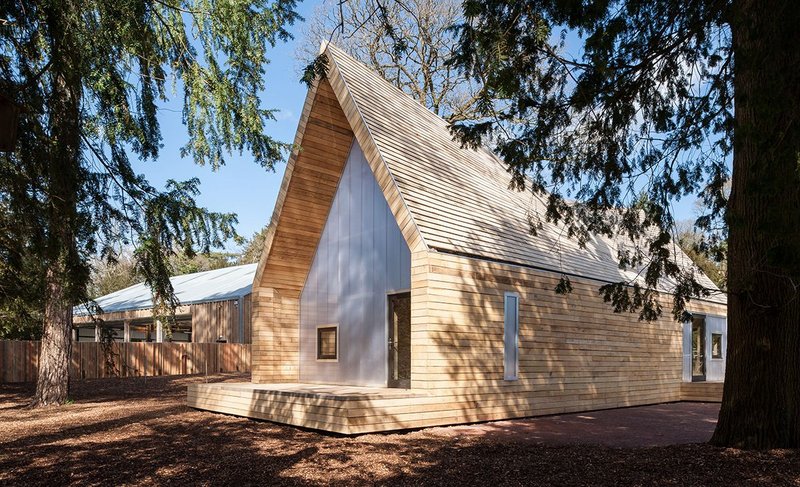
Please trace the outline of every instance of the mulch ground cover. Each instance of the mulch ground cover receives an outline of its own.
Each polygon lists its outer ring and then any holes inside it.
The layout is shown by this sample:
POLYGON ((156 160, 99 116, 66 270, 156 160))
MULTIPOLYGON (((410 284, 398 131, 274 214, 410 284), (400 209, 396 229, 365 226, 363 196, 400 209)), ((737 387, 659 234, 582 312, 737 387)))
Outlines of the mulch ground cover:
POLYGON ((26 408, 33 386, 0 385, 0 485, 267 485, 372 484, 479 485, 800 485, 800 451, 790 450, 750 452, 693 444, 640 448, 619 448, 596 445, 543 444, 520 439, 511 434, 481 434, 457 429, 439 428, 394 434, 377 434, 346 438, 301 429, 194 410, 185 406, 186 385, 194 381, 246 380, 245 376, 103 379, 75 382, 72 402, 64 407, 33 410, 26 408))

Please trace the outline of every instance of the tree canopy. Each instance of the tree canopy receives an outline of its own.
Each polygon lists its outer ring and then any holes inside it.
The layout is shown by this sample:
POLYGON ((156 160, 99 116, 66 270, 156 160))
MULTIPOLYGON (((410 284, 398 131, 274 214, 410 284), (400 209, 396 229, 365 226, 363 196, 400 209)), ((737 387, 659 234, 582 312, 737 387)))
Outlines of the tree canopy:
POLYGON ((11 224, 0 249, 4 259, 4 301, 16 299, 14 280, 21 276, 27 258, 34 255, 42 264, 44 329, 42 357, 53 357, 53 363, 42 361, 35 403, 63 402, 66 398, 71 306, 86 300, 90 256, 98 254, 113 262, 123 246, 134 245, 137 267, 154 292, 159 311, 168 314, 175 301, 169 280, 169 254, 176 248, 190 257, 236 237, 234 215, 210 211, 197 205, 199 180, 170 181, 160 190, 132 169, 131 158, 157 160, 161 146, 160 106, 174 95, 183 102, 182 114, 188 137, 181 154, 218 169, 229 151, 248 151, 256 163, 268 169, 281 159, 286 146, 271 138, 265 126, 274 113, 261 106, 260 93, 266 88, 264 70, 269 47, 291 36, 285 27, 298 20, 294 0, 217 2, 210 0, 98 0, 80 1, 4 2, 0 8, 0 89, 24 110, 19 122, 19 139, 14 151, 0 155, 0 200, 4 219, 11 224))
POLYGON ((357 59, 371 67, 385 79, 411 96, 440 116, 459 120, 473 116, 476 86, 475 81, 448 63, 458 45, 449 28, 462 19, 460 4, 458 0, 414 0, 406 2, 397 2, 378 0, 357 0, 333 1, 329 0, 321 3, 306 26, 304 39, 298 54, 305 62, 316 58, 321 41, 331 41, 357 59))
POLYGON ((710 244, 728 239, 728 355, 722 408, 713 443, 757 448, 800 445, 800 305, 797 298, 800 275, 800 74, 790 67, 800 64, 800 9, 791 1, 718 0, 707 2, 662 1, 574 2, 545 1, 465 0, 464 22, 456 27, 460 45, 453 62, 481 84, 478 118, 453 124, 454 134, 468 147, 488 142, 507 164, 515 187, 531 190, 548 198, 547 220, 564 222, 570 235, 583 242, 594 234, 626 233, 638 248, 619 252, 621 266, 642 270, 642 282, 620 282, 601 286, 601 294, 619 311, 639 311, 642 318, 654 318, 661 310, 659 284, 665 278, 677 284, 672 288, 674 316, 684 320, 688 300, 706 297, 711 293, 678 260, 672 202, 691 195, 701 198, 707 211, 695 223, 713 236, 710 244), (724 187, 731 178, 730 198, 724 187))
POLYGON ((732 107, 730 30, 723 20, 723 9, 714 3, 624 2, 618 4, 566 5, 556 2, 465 2, 465 21, 457 29, 461 48, 454 62, 481 82, 480 117, 454 125, 455 134, 468 146, 490 141, 510 169, 516 188, 528 188, 548 198, 547 219, 564 222, 573 236, 583 241, 593 234, 611 235, 624 232, 635 242, 647 242, 619 257, 624 266, 635 268, 645 265, 644 282, 604 286, 604 296, 622 310, 639 309, 649 319, 661 310, 654 290, 665 276, 678 282, 673 312, 679 318, 687 298, 709 295, 693 274, 675 263, 674 224, 671 201, 694 194, 702 198, 709 211, 698 221, 706 228, 723 216, 726 200, 723 186, 729 175, 733 114, 732 107), (568 31, 577 39, 576 54, 570 56, 565 42, 568 31))

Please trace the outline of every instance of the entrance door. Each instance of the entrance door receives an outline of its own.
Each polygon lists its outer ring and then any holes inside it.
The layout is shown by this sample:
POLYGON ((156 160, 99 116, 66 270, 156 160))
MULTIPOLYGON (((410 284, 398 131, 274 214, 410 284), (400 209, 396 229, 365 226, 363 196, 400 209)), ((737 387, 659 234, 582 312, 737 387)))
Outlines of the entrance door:
POLYGON ((705 318, 702 316, 695 316, 692 321, 692 381, 706 381, 705 337, 706 333, 705 326, 705 318))
POLYGON ((388 295, 388 351, 388 387, 410 389, 411 373, 410 298, 410 293, 401 293, 388 295))

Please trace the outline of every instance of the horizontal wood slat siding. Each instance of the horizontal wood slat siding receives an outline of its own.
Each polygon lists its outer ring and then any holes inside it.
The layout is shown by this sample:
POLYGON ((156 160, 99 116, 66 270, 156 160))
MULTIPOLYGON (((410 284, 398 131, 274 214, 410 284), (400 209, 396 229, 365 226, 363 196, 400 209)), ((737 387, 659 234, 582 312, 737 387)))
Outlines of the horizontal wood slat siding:
MULTIPOLYGON (((566 238, 565 226, 546 221, 546 198, 510 189, 511 177, 502 161, 486 148, 468 149, 455 140, 446 121, 388 82, 371 69, 330 44, 325 51, 332 61, 330 71, 331 82, 353 127, 358 140, 370 160, 379 179, 382 171, 390 175, 397 184, 390 191, 397 194, 414 225, 415 232, 427 247, 550 269, 612 282, 637 278, 637 269, 621 270, 618 265, 617 248, 631 245, 626 237, 610 238, 595 235, 583 249, 575 239, 566 238), (535 237, 530 234, 529 222, 531 217, 542 221, 535 237)), ((675 258, 680 265, 690 267, 692 262, 677 248, 675 258)), ((703 285, 717 289, 701 271, 697 277, 703 285)), ((409 242, 410 251, 422 250, 409 242)), ((395 213, 399 223, 403 221, 403 214, 395 213)), ((713 298, 724 303, 725 297, 718 295, 713 298)), ((672 284, 664 281, 664 289, 670 289, 672 284)), ((639 242, 641 248, 647 247, 647 242, 639 242)))
MULTIPOLYGON (((554 414, 686 400, 710 400, 717 385, 705 386, 699 393, 682 382, 682 326, 666 316, 653 323, 638 322, 635 315, 614 314, 598 294, 598 281, 573 279, 573 294, 559 297, 553 290, 559 278, 558 274, 433 252, 412 253, 412 389, 413 397, 350 400, 286 397, 278 393, 231 392, 212 385, 192 385, 188 401, 194 407, 347 434, 383 431, 554 414), (520 295, 520 360, 519 381, 503 381, 503 292, 512 290, 520 295)), ((725 315, 724 305, 696 300, 689 305, 692 311, 725 315)), ((669 296, 663 296, 665 306, 669 305, 669 296)))
POLYGON ((242 338, 243 338, 243 343, 252 343, 252 294, 247 294, 243 299, 244 309, 242 313, 244 334, 242 338))
POLYGON ((724 383, 720 382, 685 382, 681 384, 681 400, 685 401, 706 402, 721 402, 724 383))
POLYGON ((256 383, 277 382, 297 382, 299 375, 299 297, 286 296, 276 289, 263 289, 254 294, 253 309, 253 358, 252 381, 256 383))
POLYGON ((299 296, 331 205, 334 194, 353 140, 353 133, 330 85, 327 80, 321 79, 309 93, 300 121, 294 149, 290 157, 277 200, 262 259, 256 275, 255 285, 259 287, 280 289, 284 294, 299 296))
MULTIPOLYGON (((650 324, 639 322, 636 315, 614 313, 598 294, 599 280, 618 281, 622 275, 615 259, 619 239, 594 238, 587 249, 580 249, 555 226, 546 224, 537 241, 529 234, 528 214, 543 208, 530 195, 508 190, 509 177, 501 162, 486 150, 469 151, 453 141, 446 123, 340 51, 329 46, 329 77, 320 81, 308 93, 295 140, 297 148, 290 157, 275 208, 255 282, 252 307, 253 349, 253 383, 262 384, 299 382, 299 295, 304 285, 353 137, 357 140, 411 252, 412 390, 419 397, 348 400, 290 396, 274 391, 230 390, 221 386, 193 385, 189 391, 190 406, 345 433, 389 430, 676 401, 682 397, 682 328, 668 316, 650 324), (520 340, 519 381, 503 381, 503 295, 507 290, 519 294, 520 340), (561 273, 531 269, 536 265, 589 277, 572 279, 574 291, 566 297, 553 293, 561 273), (493 259, 521 263, 528 267, 489 262, 493 259), (453 255, 482 255, 489 260, 453 255)), ((724 295, 718 302, 692 301, 691 311, 725 316, 724 295)), ((668 311, 671 297, 664 294, 662 304, 668 311)))
MULTIPOLYGON (((639 322, 635 314, 614 314, 598 293, 599 281, 572 278, 573 292, 565 296, 557 295, 554 290, 560 276, 549 272, 434 252, 420 252, 412 255, 412 387, 432 391, 453 392, 453 410, 482 415, 487 407, 485 402, 472 403, 466 398, 475 395, 491 398, 507 417, 544 414, 681 400, 682 326, 672 320, 669 313, 653 323, 639 322), (503 301, 505 291, 518 292, 520 324, 519 380, 503 381, 503 301)), ((694 300, 689 306, 692 311, 725 315, 725 305, 694 300)), ((668 311, 670 296, 664 295, 662 304, 668 311)))
MULTIPOLYGON (((101 343, 93 342, 73 342, 71 358, 70 377, 74 379, 86 379, 117 376, 127 377, 132 376, 178 375, 229 372, 246 372, 250 370, 251 348, 249 344, 187 343, 127 343, 115 342, 112 346, 114 369, 107 366, 101 343)), ((36 341, 0 341, 0 383, 19 382, 36 382, 40 343, 36 341)))

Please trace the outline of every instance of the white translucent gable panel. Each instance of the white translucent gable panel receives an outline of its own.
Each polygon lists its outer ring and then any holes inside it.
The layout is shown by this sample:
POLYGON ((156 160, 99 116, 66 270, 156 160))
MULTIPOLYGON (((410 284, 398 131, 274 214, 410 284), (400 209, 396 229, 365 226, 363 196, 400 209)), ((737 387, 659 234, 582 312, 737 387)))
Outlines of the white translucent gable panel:
POLYGON ((386 386, 387 376, 387 293, 410 289, 410 252, 379 186, 358 144, 354 143, 352 147, 301 296, 300 311, 300 379, 305 382, 386 386), (337 324, 339 328, 339 361, 318 361, 316 357, 316 328, 325 324, 337 324))

